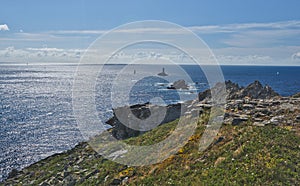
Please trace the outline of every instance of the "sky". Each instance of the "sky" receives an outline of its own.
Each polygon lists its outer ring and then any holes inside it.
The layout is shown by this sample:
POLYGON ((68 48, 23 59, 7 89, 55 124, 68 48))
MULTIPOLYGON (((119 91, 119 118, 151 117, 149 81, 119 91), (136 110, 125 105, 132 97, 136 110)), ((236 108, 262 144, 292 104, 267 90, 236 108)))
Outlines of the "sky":
POLYGON ((184 1, 174 0, 111 0, 107 1, 95 0, 88 1, 54 0, 50 1, 30 0, 25 1, 17 0, 2 0, 0 9, 0 62, 27 62, 31 63, 38 62, 78 62, 85 51, 93 41, 108 31, 123 24, 135 21, 152 20, 158 20, 171 22, 183 26, 197 34, 211 49, 220 64, 233 65, 237 64, 246 65, 300 65, 300 15, 299 10, 300 0, 274 0, 270 1, 252 0, 230 0, 226 1, 218 0, 188 0, 184 1))

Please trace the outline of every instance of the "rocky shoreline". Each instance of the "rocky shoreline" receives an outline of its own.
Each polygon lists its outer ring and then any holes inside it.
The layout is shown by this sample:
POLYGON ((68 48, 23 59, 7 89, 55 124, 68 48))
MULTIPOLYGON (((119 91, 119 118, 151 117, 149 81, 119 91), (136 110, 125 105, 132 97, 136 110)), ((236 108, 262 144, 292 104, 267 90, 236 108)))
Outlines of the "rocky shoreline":
MULTIPOLYGON (((288 97, 282 97, 274 91, 268 86, 262 86, 260 82, 256 81, 246 87, 242 87, 230 81, 226 81, 226 90, 228 95, 226 104, 224 120, 224 125, 238 126, 244 123, 249 123, 256 127, 264 127, 268 125, 282 127, 290 131, 294 131, 297 135, 300 135, 300 98, 299 94, 288 97)), ((25 176, 29 179, 37 173, 32 171, 31 167, 38 167, 45 164, 49 161, 52 161, 57 156, 63 155, 66 162, 73 159, 65 165, 65 169, 50 180, 45 180, 39 184, 45 186, 54 184, 73 185, 80 179, 87 179, 98 174, 98 172, 83 169, 78 166, 77 170, 79 177, 72 176, 69 172, 70 167, 74 167, 83 162, 91 160, 100 156, 89 147, 84 141, 72 149, 60 154, 53 155, 30 166, 20 171, 14 170, 10 173, 8 179, 1 184, 8 185, 17 185, 18 179, 25 176), (80 157, 75 157, 79 151, 80 157)), ((152 106, 148 103, 144 104, 118 108, 114 110, 114 116, 106 122, 112 126, 111 134, 118 139, 125 139, 138 136, 147 132, 145 131, 139 131, 131 129, 121 123, 117 118, 115 114, 120 112, 126 115, 131 111, 136 118, 145 119, 151 115, 150 109, 161 109, 162 106, 152 106)), ((183 104, 167 105, 166 115, 161 124, 167 123, 175 120, 179 118, 182 111, 191 113, 194 109, 201 113, 205 110, 208 110, 212 107, 210 89, 199 94, 198 100, 190 101, 183 104)), ((116 185, 122 184, 122 180, 116 180, 116 185)), ((218 88, 218 84, 213 88, 218 88)), ((132 119, 128 117, 129 122, 132 119)))
MULTIPOLYGON (((300 121, 300 114, 299 110, 300 102, 296 95, 289 97, 282 97, 277 93, 268 85, 264 86, 258 81, 253 82, 246 87, 241 87, 237 84, 230 81, 226 81, 227 100, 226 104, 224 120, 224 124, 228 124, 237 125, 245 121, 252 122, 257 126, 264 126, 269 124, 278 125, 284 125, 291 126, 296 129, 299 125, 294 123, 300 121), (289 117, 285 117, 289 112, 289 117)), ((157 110, 162 110, 164 106, 154 106, 147 103, 137 105, 121 107, 113 110, 113 117, 107 121, 107 124, 111 125, 112 127, 111 131, 113 136, 118 139, 125 139, 138 136, 146 132, 147 131, 140 131, 129 128, 119 121, 115 113, 122 113, 122 116, 127 118, 127 122, 133 121, 132 117, 136 117, 140 119, 148 118, 151 114, 150 109, 157 110), (129 116, 129 112, 133 112, 133 116, 129 116)), ((199 93, 198 100, 190 101, 180 104, 171 104, 166 107, 167 111, 164 119, 160 124, 168 123, 177 119, 185 112, 193 112, 193 110, 201 111, 204 109, 208 109, 212 107, 211 98, 211 89, 206 90, 206 91, 199 93)), ((218 84, 212 89, 218 89, 222 84, 218 84)))

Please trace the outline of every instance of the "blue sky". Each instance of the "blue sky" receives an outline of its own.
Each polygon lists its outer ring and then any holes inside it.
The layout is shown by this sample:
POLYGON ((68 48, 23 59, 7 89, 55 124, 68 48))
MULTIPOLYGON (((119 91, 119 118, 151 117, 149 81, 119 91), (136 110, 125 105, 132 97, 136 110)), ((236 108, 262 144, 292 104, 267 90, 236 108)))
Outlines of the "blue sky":
POLYGON ((300 0, 276 0, 270 1, 248 0, 230 0, 226 1, 216 0, 205 1, 195 0, 188 1, 170 0, 133 0, 123 1, 119 0, 101 1, 69 1, 55 0, 49 1, 29 0, 25 1, 5 0, 1 2, 0 21, 0 61, 9 62, 21 62, 25 61, 40 62, 77 62, 84 51, 94 40, 106 31, 114 28, 120 25, 134 21, 149 20, 156 20, 169 21, 191 29, 209 45, 221 64, 288 65, 300 65, 300 16, 299 12, 300 0))

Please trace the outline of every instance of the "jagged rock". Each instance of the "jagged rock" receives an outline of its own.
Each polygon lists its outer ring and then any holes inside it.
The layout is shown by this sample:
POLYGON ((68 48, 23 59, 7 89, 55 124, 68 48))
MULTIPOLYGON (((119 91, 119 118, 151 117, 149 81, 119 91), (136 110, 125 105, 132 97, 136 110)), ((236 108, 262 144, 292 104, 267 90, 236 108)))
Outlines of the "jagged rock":
POLYGON ((169 89, 188 89, 188 85, 186 84, 185 80, 177 80, 179 81, 175 81, 170 87, 166 87, 169 89))
POLYGON ((217 99, 213 101, 218 102, 223 101, 218 99, 224 99, 222 98, 226 97, 226 94, 228 94, 228 90, 230 90, 230 88, 234 86, 232 82, 230 81, 226 81, 224 85, 224 83, 216 83, 216 84, 213 88, 205 90, 205 91, 199 93, 198 96, 198 100, 201 101, 206 101, 211 100, 211 92, 213 91, 215 95, 217 95, 218 96, 214 99, 217 99), (225 90, 225 87, 229 87, 228 89, 226 88, 226 92, 223 91, 224 88, 225 90))
POLYGON ((129 127, 124 124, 119 120, 118 115, 120 118, 120 115, 124 121, 128 124, 130 123, 136 125, 134 126, 139 125, 138 121, 142 121, 141 122, 149 117, 153 114, 155 115, 154 119, 157 119, 158 117, 162 117, 164 113, 160 111, 165 110, 166 110, 166 115, 165 113, 164 117, 160 123, 157 123, 157 121, 150 122, 148 123, 155 124, 156 126, 161 124, 176 120, 177 119, 183 114, 180 113, 185 113, 186 109, 186 105, 178 103, 179 104, 173 104, 163 107, 165 106, 152 106, 148 103, 144 104, 141 104, 128 107, 128 106, 121 107, 114 109, 113 108, 113 112, 114 116, 106 122, 108 124, 112 126, 112 134, 115 138, 120 139, 124 139, 137 136, 147 132, 147 130, 143 130, 141 127, 141 130, 136 130, 129 127), (136 117, 141 120, 135 120, 131 117, 136 117), (153 110, 153 113, 150 112, 150 106, 153 110), (129 116, 131 112, 134 116, 129 117, 129 116), (131 123, 134 121, 136 123, 131 123))
MULTIPOLYGON (((237 84, 232 82, 230 80, 225 82, 226 90, 227 95, 226 96, 228 100, 239 99, 251 98, 252 99, 269 99, 280 95, 274 91, 270 86, 266 85, 267 86, 262 86, 262 85, 259 81, 255 81, 247 86, 246 88, 241 87, 237 84)), ((199 101, 202 101, 206 99, 211 99, 211 91, 217 89, 221 86, 221 83, 214 85, 216 86, 211 89, 206 90, 203 92, 199 93, 198 98, 199 101)))
POLYGON ((240 92, 240 96, 245 97, 247 96, 253 99, 269 99, 276 96, 279 96, 279 94, 274 91, 273 91, 271 87, 267 85, 264 88, 262 85, 259 81, 256 81, 250 84, 240 92))

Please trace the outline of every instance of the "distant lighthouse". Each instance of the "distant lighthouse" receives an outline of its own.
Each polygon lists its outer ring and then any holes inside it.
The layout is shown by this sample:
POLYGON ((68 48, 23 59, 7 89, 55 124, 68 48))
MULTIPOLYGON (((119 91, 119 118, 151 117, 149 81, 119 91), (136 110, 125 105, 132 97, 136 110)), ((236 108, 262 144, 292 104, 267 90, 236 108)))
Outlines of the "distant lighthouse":
POLYGON ((159 76, 167 76, 169 75, 165 73, 165 68, 162 68, 162 72, 158 73, 159 76))

